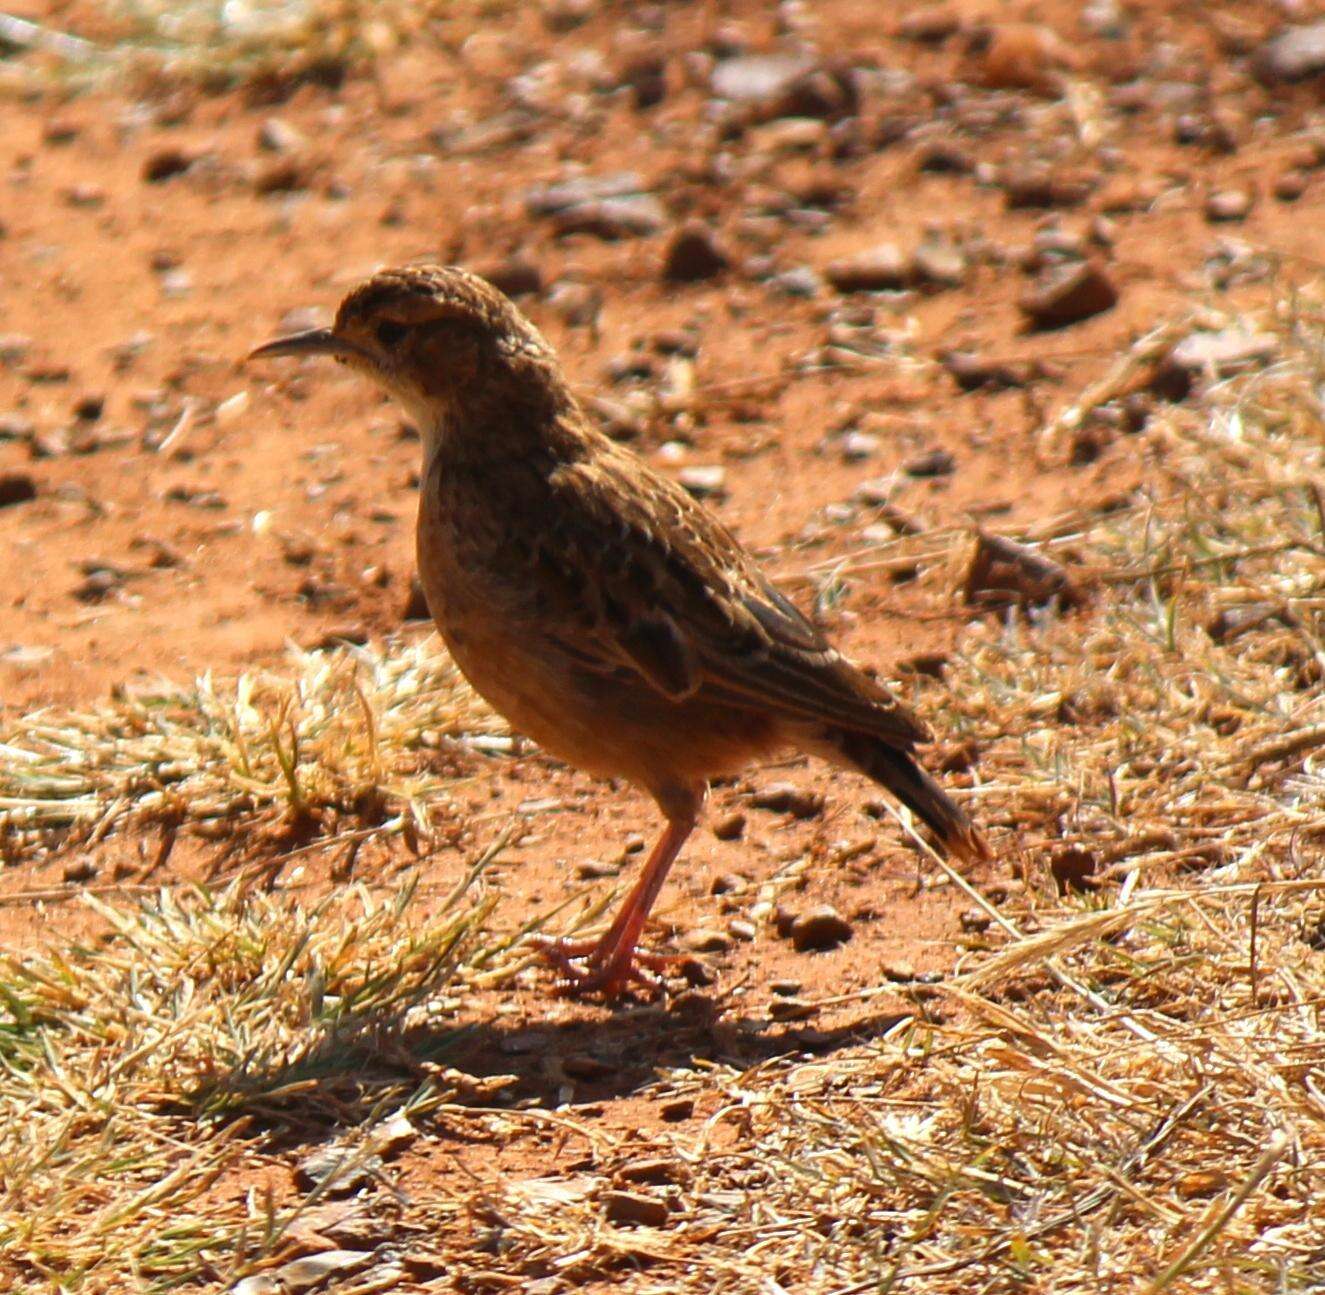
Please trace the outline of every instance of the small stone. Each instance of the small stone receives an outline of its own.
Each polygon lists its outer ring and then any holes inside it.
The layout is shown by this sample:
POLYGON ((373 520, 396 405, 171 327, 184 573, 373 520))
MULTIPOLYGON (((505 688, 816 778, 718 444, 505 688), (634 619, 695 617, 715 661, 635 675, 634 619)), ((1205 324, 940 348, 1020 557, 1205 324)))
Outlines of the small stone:
POLYGON ((983 389, 997 390, 1025 386, 1029 375, 1016 366, 965 350, 948 350, 939 354, 939 360, 961 390, 968 392, 983 389))
POLYGON ((838 291, 845 293, 890 290, 899 290, 911 285, 913 271, 912 262, 896 244, 885 243, 853 257, 832 262, 824 270, 829 283, 838 291))
POLYGON ((689 951, 697 953, 719 953, 727 951, 731 946, 731 939, 721 931, 704 928, 698 928, 688 934, 685 940, 685 946, 689 951))
POLYGON ((141 171, 142 179, 150 183, 158 183, 184 173, 192 166, 194 158, 177 148, 164 148, 150 154, 143 164, 141 171))
POLYGON ((670 1098, 659 1106, 659 1116, 666 1123, 678 1123, 690 1119, 694 1113, 695 1105, 694 1099, 689 1097, 670 1098))
POLYGON ((596 1082, 616 1073, 616 1067, 601 1059, 586 1053, 573 1053, 564 1057, 561 1062, 561 1069, 569 1078, 583 1082, 596 1082))
POLYGON ((1252 70, 1259 79, 1266 84, 1289 83, 1305 80, 1325 74, 1325 21, 1312 24, 1288 26, 1262 45, 1252 57, 1252 70))
POLYGON ((667 92, 666 60, 661 54, 654 52, 643 52, 626 61, 620 73, 620 83, 630 89, 633 107, 638 111, 644 111, 657 105, 665 99, 667 92))
POLYGON ((91 604, 103 601, 122 586, 125 574, 115 569, 105 567, 90 570, 83 581, 73 591, 74 597, 82 602, 91 604))
POLYGON ((306 136, 299 130, 283 118, 269 117, 261 125, 257 133, 257 145, 263 151, 275 153, 295 153, 303 151, 307 144, 306 136))
POLYGON ((1303 169, 1291 169, 1280 174, 1276 179, 1273 186, 1273 192, 1276 199, 1283 202, 1295 202, 1304 195, 1309 183, 1309 174, 1303 169))
POLYGON ((801 980, 786 978, 782 978, 769 983, 769 991, 777 996, 792 997, 800 993, 803 986, 801 980))
POLYGON ((844 461, 849 463, 860 462, 873 457, 878 453, 880 446, 880 438, 872 433, 853 431, 843 435, 841 442, 841 454, 844 461))
POLYGON ((1101 266, 1095 261, 1088 260, 1078 263, 1061 265, 1053 268, 1021 297, 1020 306, 1034 329, 1057 329, 1079 322, 1112 308, 1118 300, 1117 290, 1101 266))
POLYGON ((1059 563, 1032 548, 1001 537, 980 532, 968 570, 963 595, 968 604, 989 607, 1076 602, 1077 595, 1066 569, 1059 563))
POLYGON ((824 282, 820 275, 810 267, 801 266, 774 275, 766 281, 771 289, 780 295, 796 298, 813 298, 823 290, 824 282))
POLYGON ((951 475, 956 469, 956 459, 947 449, 935 448, 908 459, 902 466, 902 470, 909 476, 916 478, 930 478, 951 475))
POLYGON ((333 1145, 315 1151, 300 1161, 295 1169, 295 1179, 305 1188, 320 1187, 325 1196, 342 1196, 371 1184, 383 1167, 382 1158, 376 1155, 365 1155, 356 1149, 333 1145))
POLYGON ((30 474, 23 472, 0 473, 0 508, 10 507, 36 499, 38 492, 37 483, 30 474))
POLYGON ((84 856, 67 863, 63 870, 63 880, 68 883, 77 883, 91 881, 99 874, 99 867, 92 858, 84 856))
POLYGON ((657 198, 649 193, 587 202, 561 211, 553 218, 557 235, 587 234, 609 242, 657 233, 666 224, 666 212, 657 198))
POLYGON ((297 1295, 367 1266, 374 1259, 374 1251, 329 1250, 318 1254, 305 1256, 283 1265, 272 1274, 279 1284, 279 1288, 288 1295, 297 1295))
POLYGON ((731 259, 724 249, 720 246, 707 226, 697 222, 690 222, 678 229, 672 238, 665 253, 662 275, 664 281, 678 283, 697 282, 715 277, 730 267, 731 259))
POLYGON ((798 951, 821 951, 833 948, 849 940, 853 933, 853 926, 831 905, 821 905, 799 916, 792 924, 790 933, 794 948, 798 951))
POLYGON ((606 863, 598 860, 584 860, 576 865, 576 877, 582 880, 591 880, 612 878, 620 875, 620 869, 618 865, 606 863))
POLYGON ((710 86, 715 96, 746 107, 757 119, 768 120, 780 117, 792 117, 836 120, 854 115, 859 107, 859 94, 849 73, 814 61, 803 55, 742 55, 719 61, 711 73, 710 86))
POLYGON ((72 207, 86 209, 93 209, 104 205, 107 196, 105 190, 97 185, 85 182, 72 185, 64 190, 63 196, 67 204, 72 207))
POLYGON ((895 960, 882 965, 879 969, 884 978, 895 983, 910 983, 917 980, 917 972, 913 965, 903 960, 895 960))
POLYGON ((620 1225, 659 1227, 665 1225, 668 1215, 668 1207, 663 1200, 646 1194, 619 1190, 604 1193, 603 1199, 604 1213, 610 1222, 620 1225))
POLYGON ((507 260, 486 265, 479 268, 477 272, 500 291, 509 297, 516 298, 540 293, 543 288, 542 272, 535 263, 519 257, 513 257, 507 260))
POLYGON ((780 938, 789 938, 793 927, 800 916, 796 911, 785 904, 777 904, 773 916, 775 929, 780 938))
POLYGON ((665 1185, 682 1180, 686 1177, 685 1167, 678 1159, 671 1157, 657 1157, 633 1161, 617 1170, 615 1176, 618 1181, 656 1185, 665 1185))
POLYGON ((297 192, 308 187, 310 180, 309 168, 299 158, 292 156, 280 156, 258 167, 252 178, 252 186, 255 193, 260 196, 297 192))
POLYGON ((959 923, 964 931, 976 933, 982 933, 988 930, 992 923, 992 919, 989 914, 980 909, 965 909, 959 916, 959 923))
POLYGON ((817 1005, 803 1000, 798 997, 792 996, 774 999, 769 1005, 768 1014, 772 1020, 782 1022, 806 1019, 816 1014, 818 1010, 817 1005))
POLYGON ((747 822, 746 816, 738 811, 733 811, 713 821, 711 828, 712 833, 716 839, 723 841, 739 840, 744 834, 747 822))
POLYGON ((967 268, 965 256, 959 248, 942 240, 927 240, 918 247, 912 257, 913 278, 918 285, 927 286, 934 289, 959 286, 964 280, 967 268))
POLYGON ((1214 192, 1207 197, 1205 205, 1205 215, 1207 220, 1213 223, 1236 222, 1244 220, 1252 209, 1254 200, 1253 195, 1248 189, 1228 189, 1214 192))
POLYGON ((1078 206, 1088 197, 1093 186, 1090 178, 1082 175, 1066 174, 1047 165, 1024 163, 1009 167, 1000 178, 1008 209, 1041 209, 1078 206))
POLYGON ((1050 861, 1050 870, 1061 896, 1071 891, 1085 892, 1097 889, 1099 884, 1095 877, 1099 867, 1099 861, 1092 851, 1080 847, 1068 846, 1053 852, 1050 861))
POLYGON ((1151 389, 1164 398, 1175 401, 1185 399, 1197 379, 1203 376, 1218 380, 1268 364, 1278 353, 1278 341, 1274 334, 1234 327, 1216 332, 1197 331, 1180 340, 1161 361, 1151 381, 1151 389))
POLYGON ((748 801, 754 808, 789 814, 798 819, 810 819, 818 816, 823 812, 825 801, 821 793, 802 789, 790 783, 775 783, 751 794, 748 801))
POLYGON ((0 365, 7 367, 14 367, 23 363, 29 355, 32 345, 31 337, 21 334, 2 334, 0 338, 0 365))
POLYGON ((995 89, 1026 89, 1050 97, 1057 97, 1066 87, 1065 72, 1080 69, 1081 56, 1051 29, 1036 23, 1012 22, 973 30, 969 53, 977 58, 983 85, 995 89))
POLYGON ((681 469, 678 475, 678 482, 696 499, 721 498, 726 496, 726 470, 720 466, 696 466, 681 469))
POLYGON ((757 928, 746 919, 737 917, 731 920, 728 925, 728 929, 733 938, 746 942, 751 942, 756 938, 757 928))

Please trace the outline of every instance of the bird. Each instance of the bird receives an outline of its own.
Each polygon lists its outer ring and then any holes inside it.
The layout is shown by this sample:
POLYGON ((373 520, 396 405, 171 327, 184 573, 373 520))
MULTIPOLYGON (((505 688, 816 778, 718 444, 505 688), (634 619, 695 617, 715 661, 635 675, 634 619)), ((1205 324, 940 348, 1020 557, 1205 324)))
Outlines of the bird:
POLYGON ((671 867, 700 819, 710 782, 791 749, 866 775, 928 825, 947 854, 971 865, 993 857, 983 834, 916 758, 915 747, 931 736, 925 724, 879 682, 836 650, 806 615, 772 584, 728 528, 689 492, 597 428, 575 396, 554 348, 513 302, 483 278, 461 267, 424 264, 379 270, 347 293, 331 326, 278 337, 254 349, 246 359, 327 356, 372 381, 394 399, 421 435, 423 457, 416 536, 417 570, 432 617, 450 655, 476 691, 518 731, 559 759, 601 778, 625 780, 651 795, 664 824, 635 884, 605 933, 595 939, 546 939, 542 948, 567 993, 617 997, 677 959, 639 947, 646 922, 671 867))

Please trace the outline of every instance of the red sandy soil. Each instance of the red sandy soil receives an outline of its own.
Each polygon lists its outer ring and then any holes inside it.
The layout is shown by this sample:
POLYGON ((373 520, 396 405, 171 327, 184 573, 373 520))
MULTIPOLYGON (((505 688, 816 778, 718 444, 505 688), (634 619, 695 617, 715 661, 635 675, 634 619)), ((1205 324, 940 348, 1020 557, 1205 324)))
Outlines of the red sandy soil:
MULTIPOLYGON (((646 411, 631 430, 635 448, 657 465, 725 467, 726 494, 712 504, 805 606, 815 593, 805 574, 867 547, 886 518, 855 495, 862 482, 896 475, 893 505, 923 528, 989 526, 1020 535, 1067 511, 1106 508, 1147 488, 1146 393, 1088 428, 1072 454, 1040 454, 1036 432, 1149 329, 1202 308, 1259 309, 1271 300, 1270 273, 1314 274, 1325 202, 1317 84, 1266 85, 1253 74, 1254 51, 1287 21, 1307 21, 1307 5, 1146 3, 1086 6, 1061 0, 923 8, 824 0, 782 8, 736 0, 721 5, 583 5, 584 21, 565 30, 534 4, 474 32, 452 17, 336 88, 294 81, 214 93, 174 86, 7 103, 0 139, 0 429, 0 475, 31 479, 36 498, 0 509, 7 576, 0 594, 0 719, 51 703, 91 703, 114 686, 281 665, 285 646, 428 632, 403 620, 411 583, 418 441, 380 397, 334 366, 244 370, 236 362, 288 317, 321 318, 372 268, 423 256, 490 270, 516 258, 537 268, 542 286, 521 303, 558 348, 580 392, 620 404, 675 380, 677 346, 692 352, 693 391, 679 420, 646 411), (631 170, 663 208, 657 232, 614 240, 559 230, 525 203, 537 184, 631 170), (722 104, 708 86, 715 55, 801 48, 823 61, 830 102, 809 120, 722 104), (886 242, 909 252, 928 237, 964 250, 952 282, 891 294, 779 291, 774 276, 849 259, 886 242), (1031 331, 1019 302, 1034 281, 1039 260, 1093 258, 1119 294, 1114 307, 1056 331, 1031 331), (699 221, 730 258, 727 271, 693 284, 664 281, 665 250, 681 221, 699 221), (1015 385, 964 392, 937 359, 956 348, 1011 367, 1015 385), (1005 176, 1035 165, 1052 181, 1046 207, 1011 207, 1005 176), (644 57, 661 62, 664 95, 640 107, 631 88, 644 57), (1227 189, 1252 195, 1245 217, 1212 222, 1206 198, 1227 189), (952 454, 951 473, 915 477, 901 468, 935 449, 952 454), (832 103, 836 68, 861 68, 859 102, 832 103), (940 143, 960 169, 925 169, 940 143), (860 350, 851 367, 824 347, 860 350)), ((556 1092, 546 1056, 589 1051, 616 1062, 609 1078, 575 1086, 613 1128, 647 1127, 657 1114, 630 1094, 662 1063, 699 1055, 750 1058, 875 1030, 907 998, 869 997, 800 1025, 745 1027, 767 1009, 770 980, 796 979, 810 998, 878 984, 889 964, 940 972, 953 964, 964 903, 950 888, 916 884, 926 870, 889 820, 868 816, 866 783, 797 762, 715 791, 709 820, 744 811, 744 837, 724 842, 700 829, 664 898, 658 932, 724 926, 743 900, 712 894, 715 878, 734 873, 755 886, 809 850, 808 884, 790 903, 832 902, 854 925, 854 939, 834 952, 801 955, 768 927, 712 959, 718 979, 687 1006, 605 1008, 550 999, 550 976, 501 995, 498 1032, 549 1032, 534 1058, 484 1036, 463 1065, 520 1071, 534 1091, 556 1092), (825 794, 826 811, 806 820, 746 807, 749 789, 784 779, 825 794)), ((657 814, 637 792, 603 786, 535 754, 474 764, 475 780, 458 794, 476 818, 465 838, 427 864, 426 892, 441 895, 520 805, 550 801, 499 869, 511 924, 585 887, 577 863, 620 860, 627 837, 653 834, 657 814)), ((900 673, 909 659, 950 650, 970 619, 952 563, 853 577, 820 617, 840 645, 894 679, 942 729, 943 682, 900 673)), ((494 1160, 487 1145, 470 1158, 483 1175, 547 1159, 532 1134, 494 1160)), ((69 31, 95 31, 79 4, 25 11, 69 31)), ((10 871, 10 890, 60 879, 60 859, 10 871)), ((1002 857, 986 882, 1020 867, 1013 831, 994 829, 1002 857)), ((359 875, 384 878, 406 858, 365 853, 359 875)), ((134 842, 110 842, 105 858, 135 860, 134 842)), ((183 847, 171 866, 188 871, 206 856, 183 847)))

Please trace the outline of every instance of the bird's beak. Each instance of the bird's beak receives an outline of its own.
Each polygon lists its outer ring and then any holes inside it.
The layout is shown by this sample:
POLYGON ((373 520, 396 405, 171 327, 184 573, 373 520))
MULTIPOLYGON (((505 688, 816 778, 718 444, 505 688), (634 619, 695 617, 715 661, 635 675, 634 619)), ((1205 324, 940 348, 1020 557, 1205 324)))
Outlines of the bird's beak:
POLYGON ((355 358, 372 359, 367 351, 354 343, 339 336, 330 329, 312 329, 277 338, 258 347, 249 353, 245 360, 262 359, 287 356, 296 357, 311 355, 321 355, 344 359, 355 358))

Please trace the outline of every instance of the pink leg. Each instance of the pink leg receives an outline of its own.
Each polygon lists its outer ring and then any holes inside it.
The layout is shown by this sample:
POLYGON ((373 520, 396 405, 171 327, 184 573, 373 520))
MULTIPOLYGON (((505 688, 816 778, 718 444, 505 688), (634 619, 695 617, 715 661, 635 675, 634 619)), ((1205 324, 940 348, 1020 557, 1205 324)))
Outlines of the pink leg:
POLYGON ((639 951, 636 947, 649 913, 663 885, 669 870, 695 825, 698 807, 684 817, 670 819, 649 857, 640 877, 608 931, 597 941, 547 940, 543 946, 544 955, 568 980, 568 991, 574 994, 599 991, 608 997, 617 996, 630 980, 645 980, 639 964, 657 969, 676 959, 667 956, 639 951), (572 960, 583 957, 588 967, 584 969, 574 966, 572 960))

